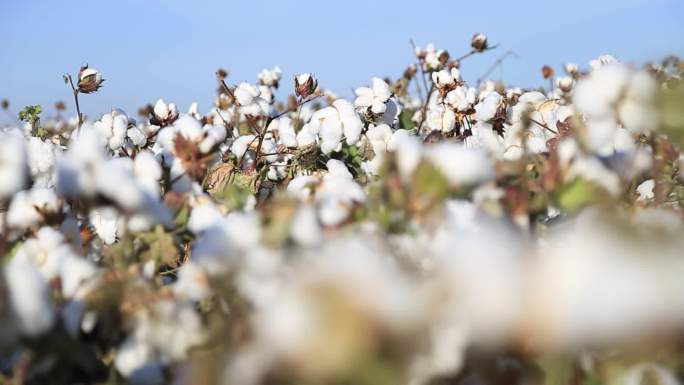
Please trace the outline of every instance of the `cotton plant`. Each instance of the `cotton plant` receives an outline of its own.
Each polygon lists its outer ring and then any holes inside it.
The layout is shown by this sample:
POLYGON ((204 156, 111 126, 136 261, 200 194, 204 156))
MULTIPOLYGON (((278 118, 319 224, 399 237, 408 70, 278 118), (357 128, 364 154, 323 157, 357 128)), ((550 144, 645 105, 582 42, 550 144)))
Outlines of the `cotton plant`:
MULTIPOLYGON (((38 105, 23 108, 19 123, 0 128, 0 245, 3 261, 0 277, 0 338, 2 375, 15 382, 177 384, 207 381, 258 385, 270 383, 339 383, 417 384, 460 382, 493 383, 515 376, 522 383, 538 382, 541 374, 557 382, 636 383, 651 380, 675 384, 682 350, 674 345, 664 348, 661 341, 678 339, 684 319, 682 245, 684 189, 681 125, 682 63, 674 57, 636 69, 605 55, 583 66, 567 62, 558 77, 549 65, 543 72, 545 84, 520 87, 486 76, 470 83, 472 67, 460 65, 474 55, 486 56, 497 47, 480 32, 462 44, 463 54, 455 57, 433 45, 415 49, 416 59, 397 77, 374 77, 347 98, 326 88, 312 72, 297 73, 286 87, 279 67, 262 69, 254 84, 235 80, 219 69, 215 103, 203 112, 196 102, 186 106, 159 99, 143 107, 136 118, 116 108, 102 115, 46 116, 38 105)), ((87 94, 102 92, 103 74, 84 64, 77 78, 66 77, 77 106, 87 94)))

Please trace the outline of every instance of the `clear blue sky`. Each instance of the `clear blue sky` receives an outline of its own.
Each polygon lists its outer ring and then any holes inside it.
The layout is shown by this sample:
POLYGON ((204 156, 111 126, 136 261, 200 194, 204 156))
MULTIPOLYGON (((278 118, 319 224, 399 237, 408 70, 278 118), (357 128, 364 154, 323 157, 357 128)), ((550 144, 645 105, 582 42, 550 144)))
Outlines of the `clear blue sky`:
POLYGON ((0 98, 9 97, 15 114, 23 104, 42 104, 50 114, 55 100, 64 100, 72 113, 71 96, 61 77, 64 72, 75 73, 83 61, 100 70, 107 80, 101 92, 83 97, 83 110, 92 116, 119 106, 134 115, 137 107, 160 98, 176 102, 183 111, 193 101, 200 102, 200 111, 206 111, 212 102, 216 85, 214 73, 219 66, 230 70, 229 82, 254 81, 262 68, 279 65, 284 73, 283 87, 290 87, 292 75, 298 72, 315 72, 322 86, 349 97, 352 87, 367 84, 372 76, 398 76, 414 58, 409 43, 412 37, 420 47, 431 41, 457 55, 468 52, 471 34, 484 31, 500 49, 464 62, 462 68, 466 80, 474 81, 504 50, 513 49, 520 57, 506 62, 501 74, 506 82, 522 86, 542 85, 539 68, 546 63, 559 69, 563 62, 574 61, 585 66, 588 60, 604 53, 612 53, 623 61, 639 63, 650 58, 660 58, 670 53, 684 55, 684 0, 451 1, 423 0, 372 1, 234 1, 120 0, 116 1, 50 0, 0 0, 0 98))

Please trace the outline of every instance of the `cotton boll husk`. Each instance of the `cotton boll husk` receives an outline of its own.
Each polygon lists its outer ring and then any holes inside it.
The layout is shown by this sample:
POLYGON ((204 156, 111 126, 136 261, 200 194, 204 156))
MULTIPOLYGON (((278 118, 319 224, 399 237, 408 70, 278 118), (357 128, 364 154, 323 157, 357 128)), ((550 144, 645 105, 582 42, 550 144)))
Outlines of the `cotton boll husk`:
POLYGON ((50 298, 48 284, 38 270, 27 259, 13 258, 6 266, 4 270, 5 279, 9 293, 9 299, 21 333, 31 337, 36 337, 48 331, 52 326, 54 319, 54 315, 50 298))

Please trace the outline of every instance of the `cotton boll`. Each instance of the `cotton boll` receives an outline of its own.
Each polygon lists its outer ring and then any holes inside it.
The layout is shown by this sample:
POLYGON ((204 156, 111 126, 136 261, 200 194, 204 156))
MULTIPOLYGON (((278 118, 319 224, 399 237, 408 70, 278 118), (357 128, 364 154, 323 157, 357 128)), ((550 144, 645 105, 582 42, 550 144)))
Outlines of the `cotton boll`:
POLYGON ((244 155, 247 150, 250 143, 255 142, 256 137, 253 135, 243 135, 234 140, 233 144, 231 146, 231 151, 239 160, 244 155))
POLYGON ((188 222, 188 229, 194 233, 198 234, 212 226, 223 217, 218 207, 211 203, 206 203, 195 207, 194 207, 191 212, 188 222))
POLYGON ((594 70, 597 70, 605 66, 611 65, 617 63, 618 63, 617 59, 613 56, 609 54, 605 54, 600 56, 596 59, 591 60, 589 63, 590 67, 594 70))
POLYGON ((117 212, 114 208, 108 207, 98 208, 92 209, 89 215, 89 220, 99 238, 107 245, 110 245, 116 242, 119 231, 119 217, 117 212))
POLYGON ((132 141, 133 145, 141 147, 145 145, 147 142, 147 135, 143 132, 141 128, 137 127, 130 127, 127 132, 127 137, 132 141))
POLYGON ((224 141, 226 137, 226 131, 225 127, 217 125, 204 125, 203 130, 205 137, 200 143, 199 148, 202 153, 208 153, 218 144, 224 141))
POLYGON ((72 252, 68 245, 64 244, 64 238, 61 233, 49 227, 43 227, 36 233, 35 238, 30 238, 25 241, 17 252, 14 258, 19 259, 25 259, 35 265, 46 280, 50 280, 54 278, 58 275, 59 268, 65 258, 72 254, 72 252))
POLYGON ((579 111, 591 118, 602 119, 611 118, 614 114, 614 107, 628 82, 629 78, 629 70, 623 65, 616 64, 603 67, 594 71, 586 78, 579 82, 575 88, 573 95, 573 100, 579 111))
POLYGON ((38 336, 48 331, 51 327, 54 320, 54 316, 49 294, 48 284, 37 269, 28 261, 20 259, 14 259, 7 264, 4 272, 11 305, 18 322, 19 330, 24 334, 31 337, 38 336))
POLYGON ((192 262, 187 262, 178 269, 178 278, 172 287, 174 294, 177 298, 199 301, 209 297, 212 293, 209 286, 209 278, 206 272, 196 264, 192 262))
POLYGON ((198 141, 201 139, 203 130, 200 122, 191 116, 189 115, 183 115, 174 122, 174 126, 178 133, 182 135, 187 139, 191 141, 198 141))
POLYGON ((637 186, 636 191, 638 195, 637 201, 648 201, 653 199, 655 195, 654 196, 655 181, 652 179, 648 179, 637 186))
POLYGON ((76 136, 70 143, 69 149, 64 156, 57 158, 58 172, 57 186, 60 193, 69 196, 76 196, 80 195, 93 196, 96 192, 97 187, 95 177, 101 163, 105 160, 105 156, 101 143, 100 135, 97 130, 84 124, 76 136))
POLYGON ((28 139, 27 147, 28 153, 28 163, 31 176, 34 182, 34 186, 43 187, 54 187, 56 180, 55 164, 56 162, 55 152, 57 150, 54 144, 50 142, 42 140, 36 137, 32 137, 28 139))
POLYGON ((296 135, 296 139, 298 147, 305 147, 310 145, 316 143, 316 134, 312 132, 309 125, 305 125, 296 135))
POLYGON ((282 117, 278 119, 273 121, 270 126, 270 130, 277 130, 280 143, 290 148, 294 148, 298 146, 297 135, 295 132, 294 127, 292 121, 289 117, 282 117))
POLYGON ((42 222, 45 216, 53 215, 58 213, 60 209, 60 203, 54 191, 50 189, 42 188, 33 188, 33 189, 17 193, 12 200, 9 207, 7 215, 7 223, 9 227, 21 229, 26 229, 42 222))
POLYGON ((100 169, 95 175, 95 180, 98 192, 120 205, 125 209, 132 210, 139 208, 144 199, 143 192, 136 183, 133 171, 133 166, 132 161, 128 158, 115 158, 101 165, 100 169))
POLYGON ((162 176, 162 170, 158 161, 155 157, 152 152, 146 150, 139 152, 134 160, 133 167, 135 175, 142 180, 159 181, 162 176))
POLYGON ((475 105, 476 115, 476 119, 479 121, 488 121, 494 118, 502 100, 502 96, 495 92, 494 93, 490 93, 479 103, 475 105))
POLYGON ((168 118, 170 113, 170 111, 169 106, 165 103, 163 99, 158 99, 153 108, 153 112, 156 117, 160 120, 164 120, 168 118))
POLYGON ((460 145, 445 143, 441 143, 430 148, 427 155, 431 161, 435 164, 448 180, 450 185, 457 187, 472 186, 487 181, 494 177, 494 171, 491 162, 483 151, 476 149, 470 149, 460 145))
MULTIPOLYGON (((396 137, 392 136, 396 141, 395 159, 396 159, 398 170, 401 177, 404 182, 408 182, 410 179, 421 160, 423 155, 423 147, 418 141, 418 140, 411 136, 407 136, 402 139, 398 140, 401 136, 396 137)), ((394 147, 391 141, 388 147, 390 148, 394 147)))
POLYGON ((343 131, 347 144, 352 145, 356 143, 359 139, 363 126, 362 122, 354 110, 354 106, 349 102, 343 99, 339 99, 332 103, 339 113, 339 118, 343 127, 343 131))
POLYGON ((613 196, 617 196, 621 190, 621 184, 618 176, 613 172, 605 167, 598 159, 591 157, 580 157, 573 163, 566 177, 566 180, 570 181, 575 178, 580 177, 588 181, 593 182, 602 187, 610 194, 613 196))
POLYGON ((303 201, 308 200, 312 194, 313 187, 318 183, 317 179, 310 175, 301 175, 297 176, 290 181, 287 187, 287 192, 303 201))
POLYGON ((84 297, 89 285, 97 273, 97 268, 92 262, 84 258, 71 254, 64 257, 61 262, 59 274, 61 282, 62 292, 67 299, 84 297))
POLYGON ((99 131, 101 137, 110 150, 115 151, 122 147, 127 134, 128 118, 122 110, 113 110, 110 114, 103 115, 101 119, 93 124, 94 128, 99 131))
POLYGON ((473 88, 465 87, 461 86, 449 92, 444 99, 445 103, 458 111, 462 112, 466 112, 472 107, 475 102, 477 98, 476 90, 473 88))
POLYGON ((340 177, 351 180, 353 177, 346 166, 342 161, 335 159, 331 159, 326 162, 326 167, 328 170, 330 176, 340 177))
POLYGON ((323 237, 323 235, 316 217, 316 212, 314 208, 308 205, 302 205, 297 210, 292 220, 290 233, 293 240, 299 244, 305 246, 311 246, 320 243, 323 237))
POLYGON ((355 90, 357 97, 354 102, 354 107, 361 109, 369 109, 374 114, 384 114, 387 108, 385 103, 388 101, 391 96, 391 92, 388 84, 384 80, 377 78, 372 78, 372 87, 360 87, 355 90))
POLYGON ((0 183, 0 199, 6 199, 24 187, 28 179, 27 156, 24 144, 22 140, 19 136, 11 134, 0 134, 0 179, 3 183, 0 183))
POLYGON ((325 119, 321 125, 320 133, 321 141, 321 151, 326 155, 330 153, 336 149, 340 143, 343 134, 342 129, 342 123, 340 120, 333 118, 328 118, 330 119, 325 119))

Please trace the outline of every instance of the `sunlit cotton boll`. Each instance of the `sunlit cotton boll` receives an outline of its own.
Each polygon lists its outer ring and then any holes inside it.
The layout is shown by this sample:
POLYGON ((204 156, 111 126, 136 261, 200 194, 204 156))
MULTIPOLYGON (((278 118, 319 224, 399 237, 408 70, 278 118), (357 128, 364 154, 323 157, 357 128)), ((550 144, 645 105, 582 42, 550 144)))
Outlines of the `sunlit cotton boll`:
POLYGON ((123 111, 114 109, 111 113, 103 115, 102 118, 94 123, 93 127, 99 131, 108 148, 113 151, 117 150, 123 146, 127 134, 128 124, 128 118, 123 111))
POLYGON ((381 114, 386 111, 386 107, 385 103, 391 98, 391 92, 389 86, 385 81, 379 78, 372 78, 372 87, 361 87, 356 89, 355 92, 357 96, 354 102, 354 106, 361 109, 370 109, 371 112, 375 114, 381 114))
POLYGON ((305 125, 297 136, 298 143, 301 147, 304 141, 300 139, 300 134, 306 130, 311 133, 319 135, 321 144, 321 150, 325 155, 336 150, 344 137, 347 144, 355 144, 359 139, 363 125, 360 119, 354 110, 353 106, 347 100, 339 99, 331 105, 315 112, 310 122, 305 125))
POLYGON ((234 92, 235 97, 242 113, 246 115, 259 116, 268 114, 268 110, 269 108, 267 100, 261 97, 261 93, 258 87, 256 87, 248 83, 243 82, 238 85, 234 92))

